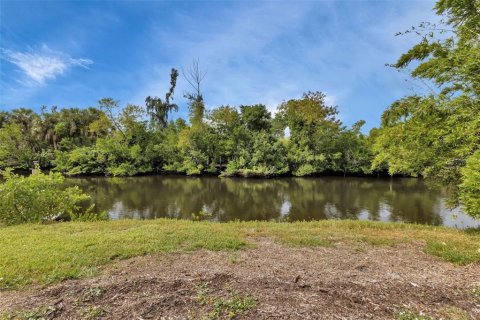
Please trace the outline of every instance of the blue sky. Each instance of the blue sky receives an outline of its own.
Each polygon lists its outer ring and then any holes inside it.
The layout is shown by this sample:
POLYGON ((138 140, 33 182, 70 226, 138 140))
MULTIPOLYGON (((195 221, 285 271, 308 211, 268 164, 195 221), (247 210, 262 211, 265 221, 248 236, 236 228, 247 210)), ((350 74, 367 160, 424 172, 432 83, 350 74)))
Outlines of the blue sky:
MULTIPOLYGON (((186 68, 198 57, 201 67, 208 72, 203 83, 203 91, 207 107, 261 103, 266 104, 272 112, 281 101, 300 97, 304 91, 319 90, 326 93, 328 102, 339 107, 340 117, 345 124, 350 125, 361 119, 366 120, 365 131, 378 125, 382 111, 395 100, 418 89, 408 76, 385 66, 418 41, 414 35, 395 37, 395 33, 406 29, 421 22, 438 20, 432 10, 435 1, 173 1, 134 1, 130 2, 100 1, 0 1, 0 110, 8 110, 18 107, 27 107, 39 111, 41 106, 78 107, 95 106, 100 98, 112 97, 124 103, 143 104, 147 95, 164 96, 169 84, 170 68, 186 68)), ((184 117, 188 111, 182 93, 189 88, 184 78, 179 78, 175 98, 180 107, 179 115, 184 117)))

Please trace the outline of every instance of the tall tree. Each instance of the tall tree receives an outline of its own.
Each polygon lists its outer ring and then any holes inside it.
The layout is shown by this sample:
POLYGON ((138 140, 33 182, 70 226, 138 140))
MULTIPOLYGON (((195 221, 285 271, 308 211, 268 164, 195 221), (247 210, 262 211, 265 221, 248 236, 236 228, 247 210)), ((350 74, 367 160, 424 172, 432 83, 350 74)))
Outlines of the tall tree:
POLYGON ((111 98, 104 98, 100 100, 99 101, 99 107, 105 114, 112 125, 113 128, 117 131, 124 137, 122 138, 126 138, 126 136, 124 128, 123 128, 120 120, 120 116, 118 114, 120 111, 119 101, 111 98))
POLYGON ((158 97, 154 97, 148 96, 145 101, 147 111, 151 117, 152 122, 159 128, 163 128, 167 125, 168 121, 168 114, 172 111, 178 111, 178 105, 170 101, 173 100, 174 89, 175 89, 178 76, 178 70, 172 67, 170 75, 170 86, 169 90, 166 94, 164 100, 158 97))
POLYGON ((199 65, 199 59, 193 60, 192 65, 186 70, 182 70, 184 77, 193 90, 189 92, 185 92, 184 96, 189 100, 190 120, 192 127, 196 127, 200 126, 203 120, 204 115, 205 111, 205 106, 202 93, 201 92, 201 84, 206 74, 206 71, 202 71, 199 65))

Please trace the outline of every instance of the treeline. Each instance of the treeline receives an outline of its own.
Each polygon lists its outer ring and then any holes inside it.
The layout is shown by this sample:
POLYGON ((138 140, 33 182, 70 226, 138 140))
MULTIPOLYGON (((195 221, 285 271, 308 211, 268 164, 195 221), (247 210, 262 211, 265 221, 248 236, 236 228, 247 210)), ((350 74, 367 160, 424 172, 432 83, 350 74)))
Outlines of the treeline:
MULTIPOLYGON (((189 175, 204 174, 221 174, 227 176, 274 176, 288 174, 299 176, 319 174, 326 172, 357 173, 370 173, 373 156, 371 149, 371 140, 360 131, 363 121, 358 122, 351 128, 346 128, 337 118, 337 109, 325 105, 325 95, 319 92, 308 92, 300 99, 293 99, 280 104, 274 118, 264 105, 243 105, 239 107, 221 106, 205 112, 202 95, 193 95, 190 100, 190 116, 188 122, 181 118, 167 121, 171 106, 169 101, 148 97, 146 107, 130 105, 121 108, 118 102, 110 98, 100 100, 98 106, 85 109, 73 108, 69 109, 43 108, 39 115, 28 109, 18 109, 0 114, 0 166, 28 170, 36 160, 42 169, 49 169, 69 175, 100 174, 116 176, 130 176, 139 174, 159 172, 175 172, 189 175), (151 107, 152 101, 157 101, 157 107, 151 107), (289 136, 284 135, 286 128, 290 131, 289 136)), ((172 80, 177 75, 176 70, 172 70, 172 80)))

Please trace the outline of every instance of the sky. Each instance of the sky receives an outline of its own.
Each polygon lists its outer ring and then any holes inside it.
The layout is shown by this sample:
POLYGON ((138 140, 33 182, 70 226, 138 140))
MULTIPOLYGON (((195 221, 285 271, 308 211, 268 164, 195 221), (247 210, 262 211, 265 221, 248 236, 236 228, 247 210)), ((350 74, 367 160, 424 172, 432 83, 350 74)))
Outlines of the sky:
MULTIPOLYGON (((207 71, 201 87, 207 108, 223 105, 234 106, 263 103, 273 112, 282 101, 301 97, 305 91, 321 91, 326 94, 328 104, 338 106, 341 120, 348 126, 359 120, 366 120, 364 131, 379 125, 381 114, 393 101, 421 89, 410 80, 407 72, 399 72, 384 65, 393 62, 420 39, 415 35, 395 36, 396 32, 403 31, 424 21, 438 22, 433 10, 434 0, 344 1, 88 1, 10 1, 0 0, 0 111, 26 107, 39 111, 42 106, 81 107, 95 106, 101 98, 112 97, 124 105, 128 103, 143 105, 146 96, 164 96, 169 86, 171 68, 188 69, 194 59, 198 59, 201 69, 207 71)), ((187 102, 183 95, 189 88, 184 78, 179 76, 174 99, 181 109, 174 117, 187 117, 187 102)))

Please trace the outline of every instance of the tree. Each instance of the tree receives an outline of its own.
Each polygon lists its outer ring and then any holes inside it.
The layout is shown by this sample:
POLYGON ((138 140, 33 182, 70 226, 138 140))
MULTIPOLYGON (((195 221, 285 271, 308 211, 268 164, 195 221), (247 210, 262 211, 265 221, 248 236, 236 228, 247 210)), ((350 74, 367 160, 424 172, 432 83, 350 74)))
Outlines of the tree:
POLYGON ((460 201, 465 205, 465 210, 478 219, 480 219, 480 154, 480 150, 477 150, 472 156, 468 158, 465 167, 461 168, 462 178, 462 182, 460 185, 460 201))
POLYGON ((184 97, 189 100, 190 118, 190 122, 192 127, 196 127, 200 126, 203 120, 204 115, 205 111, 205 107, 201 90, 201 84, 206 74, 206 70, 205 72, 201 70, 199 64, 199 59, 193 60, 192 64, 186 71, 182 69, 183 76, 194 91, 184 93, 184 97))
POLYGON ((334 160, 333 169, 345 173, 371 173, 371 163, 372 157, 371 148, 369 139, 361 131, 362 126, 366 123, 362 120, 353 124, 352 129, 342 130, 335 144, 338 151, 338 157, 334 160))
POLYGON ((23 132, 21 125, 15 123, 11 123, 0 128, 0 168, 12 167, 22 169, 29 169, 33 166, 33 161, 36 160, 35 153, 31 147, 23 132))
POLYGON ((337 157, 334 142, 337 140, 341 130, 341 122, 336 118, 338 111, 336 107, 327 106, 325 102, 325 95, 320 92, 306 92, 301 99, 293 99, 281 104, 277 116, 279 122, 290 129, 290 138, 288 143, 289 155, 289 159, 293 173, 300 176, 320 173, 332 167, 332 161, 337 157))
POLYGON ((151 120, 159 129, 163 128, 167 125, 168 121, 168 116, 169 112, 174 111, 178 111, 178 107, 176 104, 172 103, 174 90, 176 86, 176 82, 178 77, 178 70, 172 67, 170 77, 170 87, 168 92, 166 93, 164 102, 161 98, 148 96, 145 101, 148 114, 151 116, 151 120))
POLYGON ((216 141, 217 148, 216 149, 215 162, 218 164, 223 166, 227 161, 233 157, 237 143, 237 131, 241 124, 240 121, 240 116, 238 112, 235 108, 228 106, 222 106, 212 110, 207 116, 210 125, 213 129, 215 135, 217 136, 216 141))
POLYGON ((9 120, 10 114, 8 112, 4 111, 0 111, 0 128, 1 128, 9 122, 9 120))
POLYGON ((381 128, 377 131, 373 148, 375 155, 372 168, 387 166, 391 174, 400 173, 412 175, 421 175, 459 189, 459 193, 453 192, 452 204, 458 204, 458 200, 469 202, 465 207, 467 213, 475 215, 477 206, 473 202, 480 200, 469 195, 472 186, 479 185, 475 180, 480 175, 472 174, 479 171, 480 167, 472 168, 480 142, 480 65, 480 3, 474 0, 439 0, 435 7, 438 14, 444 17, 440 25, 425 23, 406 32, 414 32, 422 37, 419 43, 400 57, 393 67, 402 70, 414 64, 411 76, 415 79, 431 84, 429 93, 406 97, 392 104, 383 114, 381 128), (464 172, 470 172, 468 179, 464 172))
POLYGON ((249 106, 247 105, 240 105, 241 118, 242 122, 248 130, 254 131, 269 130, 271 129, 271 113, 267 109, 265 105, 259 104, 249 106))
POLYGON ((99 109, 103 111, 114 129, 118 131, 125 139, 127 137, 126 136, 118 115, 120 107, 119 105, 119 101, 111 98, 104 98, 100 100, 99 101, 99 109))

